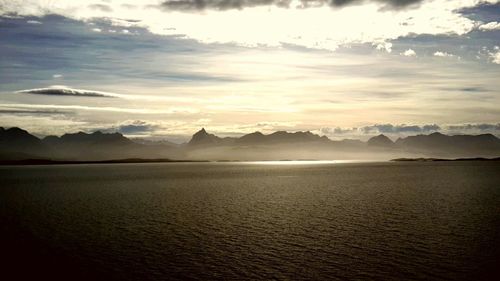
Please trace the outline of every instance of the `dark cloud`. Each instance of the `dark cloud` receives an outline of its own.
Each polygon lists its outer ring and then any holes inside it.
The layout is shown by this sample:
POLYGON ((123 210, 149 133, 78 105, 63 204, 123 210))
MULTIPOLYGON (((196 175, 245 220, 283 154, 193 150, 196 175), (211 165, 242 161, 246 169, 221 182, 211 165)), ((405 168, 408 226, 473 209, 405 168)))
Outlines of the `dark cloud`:
MULTIPOLYGON (((436 124, 420 125, 422 126, 414 125, 407 125, 403 124, 399 125, 387 124, 376 124, 359 128, 359 132, 366 134, 416 134, 421 133, 425 134, 440 131, 447 133, 459 134, 478 133, 500 133, 500 123, 493 124, 487 123, 481 123, 479 124, 468 124, 446 125, 440 126, 436 124)), ((331 132, 338 134, 341 133, 349 133, 350 131, 346 129, 335 130, 331 132)))
POLYGON ((349 128, 342 128, 338 127, 326 128, 321 128, 321 133, 328 135, 343 135, 348 134, 355 135, 360 133, 365 134, 409 134, 424 133, 435 132, 441 130, 441 126, 434 124, 420 125, 409 125, 403 124, 399 125, 387 124, 376 124, 374 125, 367 126, 356 128, 357 127, 349 128))
POLYGON ((321 128, 321 133, 326 135, 339 134, 345 134, 352 133, 357 131, 357 128, 344 128, 337 127, 333 128, 321 128))
POLYGON ((441 87, 437 88, 437 89, 445 91, 458 92, 468 92, 472 93, 477 92, 475 93, 482 92, 489 92, 490 90, 484 87, 476 86, 469 86, 467 87, 441 87))
POLYGON ((129 134, 140 134, 152 132, 158 127, 156 125, 150 124, 147 123, 142 121, 138 121, 131 124, 127 124, 121 125, 117 128, 117 131, 121 133, 126 135, 129 134))
POLYGON ((147 135, 155 131, 161 127, 159 125, 139 120, 133 121, 128 121, 121 124, 105 128, 98 128, 98 130, 103 132, 110 133, 118 132, 125 135, 147 135))
POLYGON ((433 124, 425 125, 421 126, 415 125, 409 125, 401 124, 403 125, 381 124, 377 124, 375 125, 360 127, 360 131, 366 134, 377 133, 383 133, 387 134, 396 133, 426 133, 441 130, 440 126, 433 124))
POLYGON ((393 7, 403 7, 417 3, 422 2, 422 0, 368 0, 370 1, 362 0, 332 0, 330 1, 324 1, 326 2, 330 2, 330 5, 335 6, 342 6, 354 4, 359 4, 365 2, 378 2, 382 3, 387 4, 393 7))
MULTIPOLYGON (((218 10, 241 9, 249 7, 264 6, 275 6, 287 8, 291 6, 292 0, 167 0, 160 4, 161 7, 166 10, 171 10, 192 11, 210 9, 218 10)), ((333 7, 339 7, 360 4, 367 2, 377 2, 385 4, 389 7, 396 8, 406 7, 410 5, 422 2, 422 0, 300 0, 302 8, 322 6, 325 5, 329 5, 333 7)))
POLYGON ((262 6, 273 5, 279 6, 288 7, 291 1, 289 0, 167 0, 160 5, 167 10, 197 10, 214 9, 219 10, 240 9, 248 7, 262 6))
POLYGON ((22 93, 42 95, 68 96, 83 97, 103 97, 107 98, 112 97, 117 97, 113 95, 106 93, 87 90, 83 90, 66 88, 39 88, 37 89, 31 89, 19 91, 16 93, 22 93))
POLYGON ((461 91, 466 92, 484 92, 488 91, 488 90, 482 87, 463 87, 465 88, 460 88, 461 91))
POLYGON ((451 131, 462 131, 460 132, 469 131, 490 132, 496 131, 500 131, 500 123, 494 124, 482 123, 484 124, 471 124, 451 125, 446 128, 451 131))
POLYGON ((470 19, 483 21, 484 22, 497 21, 500 13, 500 3, 492 4, 494 3, 480 3, 480 4, 469 8, 461 9, 459 12, 470 19))
POLYGON ((32 116, 37 115, 58 115, 65 114, 63 115, 73 114, 72 112, 56 110, 33 110, 13 109, 0 109, 0 114, 5 114, 26 115, 32 116))

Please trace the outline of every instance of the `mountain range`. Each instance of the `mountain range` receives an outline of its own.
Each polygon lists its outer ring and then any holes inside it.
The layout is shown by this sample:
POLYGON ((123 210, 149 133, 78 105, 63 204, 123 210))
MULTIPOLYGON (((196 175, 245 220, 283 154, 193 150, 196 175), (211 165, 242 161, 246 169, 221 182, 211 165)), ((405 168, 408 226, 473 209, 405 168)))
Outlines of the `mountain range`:
POLYGON ((358 140, 345 140, 337 141, 308 132, 293 132, 279 131, 269 134, 256 132, 237 137, 220 137, 207 132, 204 128, 194 134, 188 143, 179 145, 164 141, 159 142, 130 139, 119 133, 103 133, 99 131, 92 133, 82 132, 39 138, 22 129, 14 127, 7 129, 0 127, 0 160, 43 159, 90 161, 131 158, 154 159, 203 160, 271 160, 312 159, 325 160, 346 159, 385 160, 401 157, 445 157, 449 158, 472 157, 500 157, 500 139, 491 134, 471 135, 446 135, 438 133, 410 136, 393 141, 385 135, 374 136, 366 142, 358 140))

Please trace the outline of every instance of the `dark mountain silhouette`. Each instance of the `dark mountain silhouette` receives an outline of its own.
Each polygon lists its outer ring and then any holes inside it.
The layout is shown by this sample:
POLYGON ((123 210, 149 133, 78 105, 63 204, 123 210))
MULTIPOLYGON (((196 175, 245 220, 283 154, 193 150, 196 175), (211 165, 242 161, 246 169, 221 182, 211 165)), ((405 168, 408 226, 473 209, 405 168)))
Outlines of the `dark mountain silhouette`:
POLYGON ((99 131, 92 133, 87 133, 81 132, 70 134, 66 134, 60 137, 54 136, 46 136, 42 142, 54 149, 53 157, 59 159, 84 160, 101 160, 127 158, 155 158, 173 156, 180 157, 182 156, 174 151, 175 147, 171 145, 159 143, 152 145, 148 145, 135 142, 118 133, 103 133, 99 131))
POLYGON ((386 136, 382 134, 379 135, 371 138, 367 141, 368 146, 376 147, 380 147, 389 148, 394 147, 394 142, 386 136))
POLYGON ((136 144, 119 133, 108 134, 98 131, 90 134, 82 132, 69 134, 65 134, 60 137, 54 136, 47 136, 42 140, 44 144, 51 147, 54 151, 53 156, 55 158, 72 159, 108 159, 111 157, 116 157, 122 155, 130 156, 127 154, 137 149, 140 145, 136 144))
POLYGON ((205 129, 203 127, 202 129, 194 134, 188 144, 191 145, 215 145, 223 143, 222 139, 212 134, 207 133, 205 129))
POLYGON ((139 144, 151 146, 156 146, 160 145, 174 147, 179 147, 186 144, 179 144, 166 140, 162 139, 158 140, 153 140, 141 138, 133 138, 129 140, 139 144))
POLYGON ((304 132, 299 132, 291 133, 284 131, 278 131, 268 135, 265 135, 260 132, 256 132, 242 136, 242 137, 236 140, 236 144, 252 145, 273 144, 301 143, 314 142, 329 142, 330 140, 325 136, 322 137, 314 134, 308 131, 304 132))
POLYGON ((362 146, 366 144, 360 140, 356 139, 345 139, 336 142, 340 145, 349 146, 362 146))
POLYGON ((265 135, 260 132, 256 131, 256 132, 244 135, 237 140, 237 143, 244 144, 252 144, 261 142, 265 141, 266 137, 266 135, 265 135))
POLYGON ((65 145, 63 146, 70 146, 74 145, 79 146, 83 145, 92 146, 107 145, 120 146, 124 146, 134 144, 133 142, 119 133, 115 133, 107 134, 98 131, 91 134, 80 132, 73 134, 65 134, 61 137, 53 136, 44 137, 43 142, 53 146, 65 145))
POLYGON ((56 136, 50 136, 40 139, 19 128, 0 129, 0 159, 5 160, 28 159, 50 159, 59 160, 98 161, 114 159, 137 158, 152 159, 165 158, 183 160, 272 160, 295 159, 386 159, 410 157, 446 157, 450 158, 473 157, 498 157, 500 153, 500 139, 491 134, 475 135, 458 135, 450 136, 439 133, 401 138, 394 142, 384 135, 375 136, 364 142, 357 140, 333 141, 324 136, 320 136, 309 132, 292 132, 278 131, 268 135, 256 132, 237 138, 222 138, 207 132, 204 128, 194 134, 189 143, 180 145, 158 142, 133 141, 118 133, 104 133, 100 132, 88 133, 81 132, 56 136))
POLYGON ((207 133, 205 129, 203 127, 202 129, 194 134, 191 139, 188 143, 189 146, 209 146, 228 145, 233 144, 235 140, 235 138, 228 137, 222 138, 217 136, 213 134, 207 133))
POLYGON ((0 154, 3 155, 3 158, 8 158, 7 156, 14 158, 19 158, 16 156, 24 157, 29 156, 37 157, 45 155, 49 148, 38 138, 32 135, 26 131, 20 128, 14 127, 7 129, 0 127, 0 154))
POLYGON ((459 154, 463 157, 495 155, 498 155, 500 150, 500 140, 492 134, 470 135, 457 135, 449 136, 437 132, 429 135, 423 135, 411 136, 397 140, 395 145, 412 152, 424 152, 436 155, 450 155, 459 154))

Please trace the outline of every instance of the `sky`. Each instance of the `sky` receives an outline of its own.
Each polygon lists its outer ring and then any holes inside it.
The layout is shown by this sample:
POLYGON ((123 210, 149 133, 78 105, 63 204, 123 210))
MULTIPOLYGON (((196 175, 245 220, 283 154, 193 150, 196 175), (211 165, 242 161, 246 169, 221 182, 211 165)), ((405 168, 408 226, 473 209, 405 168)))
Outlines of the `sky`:
POLYGON ((450 134, 473 134, 490 133, 500 136, 500 1, 460 0, 149 0, 142 1, 122 0, 0 0, 0 127, 21 127, 39 136, 81 131, 120 132, 129 137, 161 139, 182 143, 202 127, 220 136, 238 136, 256 131, 269 133, 280 130, 293 131, 310 131, 336 139, 355 138, 364 139, 382 133, 394 138, 438 131, 450 134))

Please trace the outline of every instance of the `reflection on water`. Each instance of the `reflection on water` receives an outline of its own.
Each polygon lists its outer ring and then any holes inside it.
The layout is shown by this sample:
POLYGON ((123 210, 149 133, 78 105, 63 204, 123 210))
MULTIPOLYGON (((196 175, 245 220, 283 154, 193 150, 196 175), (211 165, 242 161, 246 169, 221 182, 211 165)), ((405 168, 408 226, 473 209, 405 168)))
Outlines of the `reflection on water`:
POLYGON ((494 280, 498 273, 500 238, 500 166, 496 163, 475 162, 407 163, 364 163, 314 162, 309 165, 288 165, 310 163, 285 161, 278 163, 200 163, 0 167, 0 230, 3 261, 2 276, 17 275, 4 280, 43 278, 66 280, 212 280, 216 279, 237 280, 353 280, 494 280))

